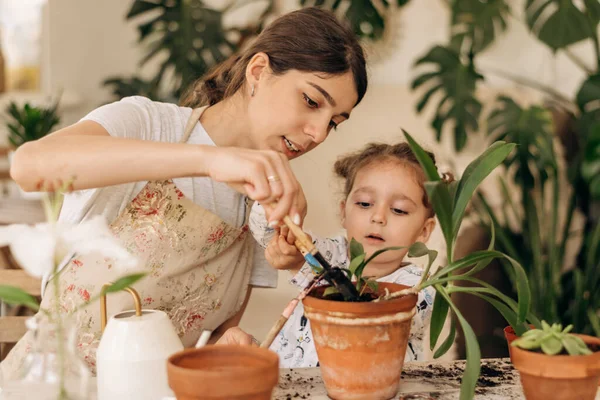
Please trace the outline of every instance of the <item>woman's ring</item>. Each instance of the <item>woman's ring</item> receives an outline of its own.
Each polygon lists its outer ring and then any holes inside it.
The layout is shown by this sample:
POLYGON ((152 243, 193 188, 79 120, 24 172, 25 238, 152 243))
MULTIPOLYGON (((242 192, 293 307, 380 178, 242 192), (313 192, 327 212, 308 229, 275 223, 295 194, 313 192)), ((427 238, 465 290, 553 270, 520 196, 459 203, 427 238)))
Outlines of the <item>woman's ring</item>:
POLYGON ((280 178, 278 176, 272 175, 267 177, 267 180, 272 183, 280 181, 280 178))

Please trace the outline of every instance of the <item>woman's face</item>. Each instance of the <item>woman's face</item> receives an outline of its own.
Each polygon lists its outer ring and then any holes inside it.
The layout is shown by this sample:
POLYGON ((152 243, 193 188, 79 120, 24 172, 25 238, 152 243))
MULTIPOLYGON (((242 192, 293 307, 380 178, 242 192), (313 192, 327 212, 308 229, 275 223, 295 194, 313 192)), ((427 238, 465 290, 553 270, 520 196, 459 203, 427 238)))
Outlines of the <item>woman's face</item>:
POLYGON ((249 81, 249 86, 254 85, 254 95, 248 98, 248 111, 251 137, 254 148, 262 150, 273 150, 285 155, 291 160, 313 149, 325 140, 330 132, 349 118, 352 110, 358 98, 352 73, 348 72, 341 75, 329 76, 322 74, 292 70, 275 77, 266 66, 260 73, 258 79, 249 81))

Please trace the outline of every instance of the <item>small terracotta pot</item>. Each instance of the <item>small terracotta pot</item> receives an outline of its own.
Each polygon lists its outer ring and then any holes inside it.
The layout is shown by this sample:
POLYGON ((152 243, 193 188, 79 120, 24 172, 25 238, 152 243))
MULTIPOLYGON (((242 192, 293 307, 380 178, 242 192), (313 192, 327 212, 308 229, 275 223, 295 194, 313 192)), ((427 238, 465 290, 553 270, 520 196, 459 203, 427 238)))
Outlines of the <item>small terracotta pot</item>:
POLYGON ((247 346, 212 345, 196 349, 189 349, 172 355, 168 360, 167 368, 169 385, 174 392, 178 400, 197 400, 201 399, 212 400, 270 400, 274 387, 278 384, 279 372, 279 360, 277 354, 266 349, 247 346))
MULTIPOLYGON (((416 311, 415 307, 417 299, 417 295, 410 295, 377 303, 367 302, 354 303, 337 301, 330 301, 308 296, 303 301, 306 316, 310 321, 323 379, 329 396, 337 400, 380 400, 393 398, 397 394, 409 336, 412 318, 416 311)), ((383 294, 385 287, 392 293, 409 287, 390 283, 379 283, 379 292, 383 294)), ((321 287, 316 290, 318 295, 322 294, 326 287, 321 287)))
MULTIPOLYGON (((595 399, 600 379, 600 351, 589 355, 576 356, 564 355, 551 356, 540 353, 525 350, 512 346, 512 363, 519 372, 526 400, 543 400, 547 399, 560 400, 591 400, 595 399)), ((585 335, 576 335, 583 339, 586 344, 600 346, 600 339, 585 335)))

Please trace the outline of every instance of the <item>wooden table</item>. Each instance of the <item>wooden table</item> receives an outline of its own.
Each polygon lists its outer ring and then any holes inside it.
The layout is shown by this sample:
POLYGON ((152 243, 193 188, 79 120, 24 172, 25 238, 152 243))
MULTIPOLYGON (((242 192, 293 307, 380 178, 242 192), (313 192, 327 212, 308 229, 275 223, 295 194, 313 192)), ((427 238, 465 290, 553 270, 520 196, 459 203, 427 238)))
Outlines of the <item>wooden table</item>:
POLYGON ((21 224, 34 224, 43 222, 46 220, 41 200, 37 200, 20 198, 2 198, 0 201, 0 225, 21 224))
MULTIPOLYGON (((416 362, 406 363, 403 370, 400 393, 395 399, 400 400, 421 400, 430 398, 440 400, 455 400, 459 399, 460 379, 464 365, 464 361, 451 361, 449 362, 416 362)), ((522 391, 518 371, 514 370, 509 359, 487 359, 482 361, 482 371, 476 391, 475 400, 519 400, 524 399, 522 391)), ((304 369, 281 369, 279 384, 274 393, 272 400, 297 400, 301 399, 318 400, 329 400, 321 377, 319 368, 306 368, 304 369)), ((600 392, 595 399, 600 400, 600 392)))

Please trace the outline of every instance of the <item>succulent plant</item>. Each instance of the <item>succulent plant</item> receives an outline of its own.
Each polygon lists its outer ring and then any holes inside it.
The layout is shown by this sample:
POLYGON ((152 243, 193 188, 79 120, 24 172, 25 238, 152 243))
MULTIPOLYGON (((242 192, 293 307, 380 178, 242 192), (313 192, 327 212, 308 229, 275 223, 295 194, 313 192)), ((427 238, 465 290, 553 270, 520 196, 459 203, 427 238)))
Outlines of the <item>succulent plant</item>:
POLYGON ((546 321, 542 321, 542 329, 532 329, 527 331, 519 338, 513 341, 511 345, 517 347, 527 350, 536 350, 541 349, 542 352, 548 355, 556 355, 562 353, 564 348, 569 355, 585 355, 592 354, 592 352, 581 338, 573 334, 568 333, 572 330, 573 325, 570 325, 563 329, 562 324, 554 323, 551 327, 546 321))

